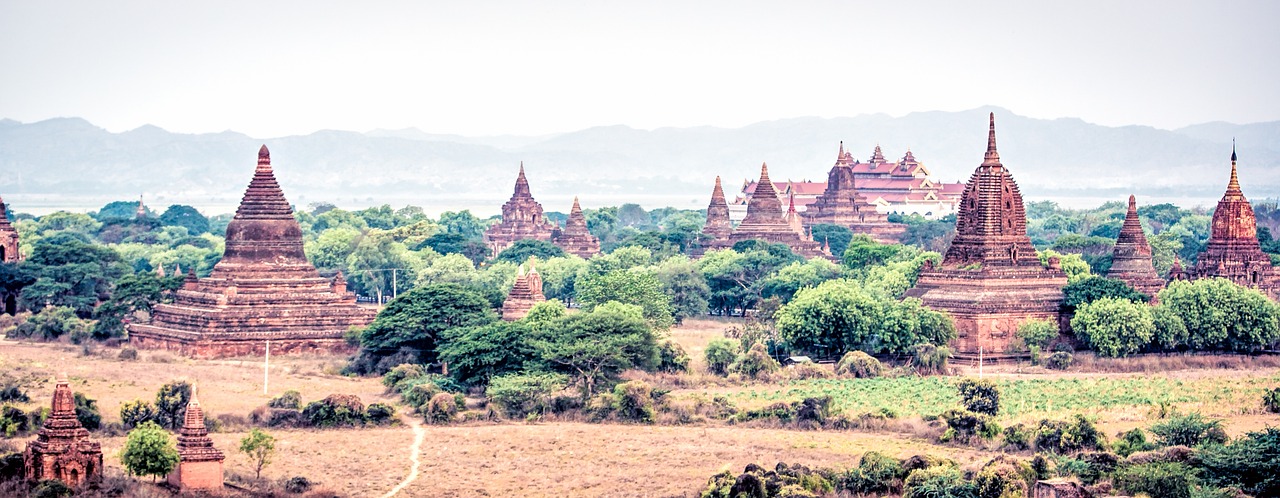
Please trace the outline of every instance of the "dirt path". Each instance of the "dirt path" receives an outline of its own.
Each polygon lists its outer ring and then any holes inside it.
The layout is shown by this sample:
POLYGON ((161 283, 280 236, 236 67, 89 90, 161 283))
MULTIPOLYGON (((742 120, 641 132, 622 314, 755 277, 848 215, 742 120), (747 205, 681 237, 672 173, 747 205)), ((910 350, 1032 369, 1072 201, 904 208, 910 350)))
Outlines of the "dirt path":
POLYGON ((411 462, 410 472, 406 478, 385 494, 383 498, 389 498, 394 496, 411 484, 418 478, 419 474, 421 447, 425 439, 426 431, 421 424, 416 418, 409 416, 402 416, 402 420, 406 420, 411 426, 415 435, 414 441, 410 449, 410 454, 409 458, 411 462))

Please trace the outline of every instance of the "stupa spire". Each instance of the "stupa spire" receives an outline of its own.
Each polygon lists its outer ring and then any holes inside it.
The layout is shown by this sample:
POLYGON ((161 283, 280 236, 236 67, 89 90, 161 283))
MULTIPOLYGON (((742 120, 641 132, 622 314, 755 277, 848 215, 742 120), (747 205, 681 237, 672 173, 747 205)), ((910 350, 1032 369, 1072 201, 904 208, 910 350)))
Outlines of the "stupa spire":
POLYGON ((1235 143, 1233 138, 1233 146, 1230 160, 1231 162, 1231 170, 1229 182, 1226 192, 1224 195, 1224 199, 1229 196, 1243 199, 1244 197, 1238 181, 1237 168, 1237 157, 1235 143))
POLYGON ((837 159, 843 159, 845 153, 843 145, 843 141, 841 140, 839 144, 839 149, 837 159))
POLYGON ((715 180, 715 184, 709 205, 708 204, 706 220, 702 233, 703 233, 715 239, 726 239, 732 231, 732 225, 729 216, 727 202, 725 198, 722 186, 721 178, 718 175, 715 180))
POLYGON ((994 115, 992 111, 989 116, 989 132, 987 149, 984 156, 984 160, 981 166, 991 166, 998 167, 1002 166, 1000 160, 996 145, 996 137, 994 115))

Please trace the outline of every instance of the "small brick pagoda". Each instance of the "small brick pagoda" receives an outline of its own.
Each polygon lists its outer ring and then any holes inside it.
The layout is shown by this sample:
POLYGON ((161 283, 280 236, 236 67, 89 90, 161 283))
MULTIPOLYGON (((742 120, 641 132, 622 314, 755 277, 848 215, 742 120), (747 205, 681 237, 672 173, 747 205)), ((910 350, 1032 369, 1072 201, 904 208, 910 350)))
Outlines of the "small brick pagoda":
POLYGON ((304 255, 301 229, 274 176, 268 150, 264 145, 260 150, 257 168, 234 217, 227 228, 224 254, 208 278, 197 279, 192 267, 182 289, 177 292, 173 303, 156 305, 150 324, 129 324, 130 341, 140 348, 173 350, 188 356, 207 358, 262 354, 270 340, 272 353, 321 353, 350 351, 344 335, 350 327, 368 325, 377 313, 372 309, 358 306, 341 273, 332 279, 323 278, 304 255))
POLYGON ((19 248, 19 235, 9 219, 7 206, 1 198, 0 201, 0 263, 10 263, 19 262, 24 259, 21 254, 19 248))
POLYGON ((74 396, 65 377, 57 380, 53 398, 51 413, 42 426, 36 439, 28 444, 24 453, 24 471, 26 480, 36 482, 49 479, 60 480, 73 489, 83 483, 102 479, 103 459, 100 443, 89 439, 89 432, 81 424, 76 416, 74 396))
POLYGON ((1239 285, 1260 289, 1274 299, 1280 299, 1280 275, 1272 265, 1269 256, 1263 252, 1257 239, 1256 218, 1251 205, 1243 194, 1238 181, 1236 152, 1233 146, 1231 158, 1231 171, 1228 186, 1213 215, 1211 227, 1211 234, 1204 251, 1198 256, 1197 263, 1190 273, 1192 278, 1207 278, 1214 277, 1227 278, 1239 285))
POLYGON ((727 240, 733 229, 730 218, 728 205, 722 187, 721 178, 717 175, 712 197, 707 209, 706 221, 701 233, 714 240, 727 240))
POLYGON ((502 313, 502 319, 508 321, 514 321, 524 318, 535 304, 546 301, 542 288, 542 280, 535 267, 536 260, 530 259, 528 272, 524 271, 524 265, 519 266, 515 282, 503 304, 502 313))
POLYGON ((795 213, 793 201, 789 210, 796 223, 789 223, 778 196, 768 175, 767 164, 762 164, 760 179, 753 196, 748 203, 746 218, 731 233, 727 242, 718 245, 722 247, 730 247, 738 242, 752 239, 786 244, 797 254, 807 258, 819 257, 830 258, 830 254, 823 252, 821 244, 814 241, 801 229, 798 233, 799 219, 795 213))
POLYGON ((1135 197, 1130 194, 1127 214, 1113 249, 1112 264, 1106 277, 1122 280, 1138 291, 1149 296, 1153 300, 1165 284, 1164 279, 1160 278, 1152 263, 1152 250, 1146 238, 1138 216, 1135 197))
POLYGON ((529 239, 551 241, 556 225, 545 218, 542 206, 532 197, 523 166, 521 162, 513 194, 509 200, 502 206, 502 218, 500 222, 488 228, 483 235, 484 241, 491 251, 491 256, 495 256, 518 240, 529 239))
POLYGON ((183 491, 197 489, 223 489, 223 466, 224 456, 222 452, 214 447, 205 425, 203 410, 193 389, 191 398, 185 411, 184 423, 179 433, 177 447, 179 455, 179 463, 167 478, 168 482, 183 491))
POLYGON ((598 239, 589 232, 586 221, 577 197, 575 197, 570 213, 565 225, 554 239, 554 243, 566 252, 584 258, 590 258, 600 252, 600 244, 598 239))
POLYGON ((940 267, 934 268, 927 264, 920 273, 916 286, 906 292, 907 296, 920 298, 929 308, 950 313, 959 334, 955 344, 958 353, 1004 353, 1014 343, 1016 330, 1022 322, 1032 319, 1048 319, 1058 323, 1066 276, 1053 259, 1048 268, 1042 266, 1027 234, 1025 211, 1019 189, 1010 172, 1002 165, 996 148, 994 117, 992 113, 989 128, 988 145, 984 160, 971 177, 963 194, 957 221, 957 232, 940 267))
MULTIPOLYGON (((876 242, 887 244, 895 244, 906 230, 906 225, 888 222, 888 214, 879 212, 876 206, 868 201, 866 197, 857 191, 854 167, 855 162, 851 155, 845 151, 841 142, 836 163, 829 172, 825 190, 801 213, 806 228, 818 224, 833 224, 848 227, 853 233, 870 235, 876 242)), ((885 162, 878 146, 876 150, 880 163, 885 162)))

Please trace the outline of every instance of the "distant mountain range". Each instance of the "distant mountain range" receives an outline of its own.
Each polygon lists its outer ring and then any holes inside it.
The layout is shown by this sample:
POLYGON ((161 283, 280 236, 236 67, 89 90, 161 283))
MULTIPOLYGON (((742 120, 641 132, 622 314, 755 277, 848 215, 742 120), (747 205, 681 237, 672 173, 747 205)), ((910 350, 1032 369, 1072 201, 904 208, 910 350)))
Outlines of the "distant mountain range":
POLYGON ((636 202, 646 206, 704 207, 716 175, 723 176, 728 190, 736 191, 742 180, 758 176, 760 162, 768 162, 773 180, 824 180, 840 142, 864 162, 878 143, 890 161, 901 157, 909 147, 939 181, 965 181, 983 157, 988 111, 995 111, 1000 155, 1030 199, 1055 199, 1070 205, 1072 199, 1121 200, 1130 193, 1157 199, 1183 199, 1184 203, 1212 204, 1227 182, 1232 137, 1238 140, 1241 182, 1250 198, 1280 197, 1280 121, 1241 125, 1213 122, 1170 131, 1143 126, 1106 127, 1071 118, 1047 120, 1024 117, 1000 108, 982 108, 958 112, 920 112, 898 117, 876 114, 837 118, 806 117, 763 122, 736 129, 703 127, 643 130, 611 125, 555 135, 479 137, 428 134, 419 130, 321 131, 307 135, 263 139, 238 133, 180 134, 149 126, 114 134, 78 118, 57 118, 34 123, 0 120, 0 193, 8 202, 25 198, 38 207, 101 206, 92 202, 145 196, 157 204, 186 203, 217 212, 231 211, 252 174, 258 145, 267 143, 285 193, 298 205, 329 200, 342 206, 390 203, 436 206, 434 211, 470 207, 482 214, 493 214, 510 192, 518 164, 523 161, 535 195, 550 210, 567 211, 567 199, 580 194, 588 207, 636 202))

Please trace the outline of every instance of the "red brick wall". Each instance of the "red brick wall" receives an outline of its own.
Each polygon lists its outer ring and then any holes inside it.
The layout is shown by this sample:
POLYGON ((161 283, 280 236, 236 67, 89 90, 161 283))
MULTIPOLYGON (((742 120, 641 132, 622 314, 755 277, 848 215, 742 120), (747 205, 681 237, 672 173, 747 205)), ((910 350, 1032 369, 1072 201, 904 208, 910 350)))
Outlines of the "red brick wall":
POLYGON ((223 472, 222 461, 206 461, 204 462, 180 462, 177 468, 168 476, 168 481, 184 490, 189 489, 221 489, 223 485, 223 472))

